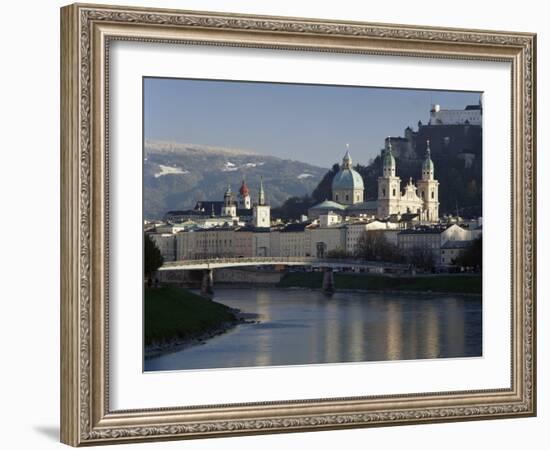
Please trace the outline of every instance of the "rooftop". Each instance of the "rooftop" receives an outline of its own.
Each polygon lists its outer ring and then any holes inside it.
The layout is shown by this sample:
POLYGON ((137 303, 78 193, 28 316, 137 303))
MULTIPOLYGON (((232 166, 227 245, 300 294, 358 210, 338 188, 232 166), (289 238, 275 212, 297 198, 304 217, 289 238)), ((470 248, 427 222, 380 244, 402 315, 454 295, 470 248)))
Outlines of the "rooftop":
POLYGON ((325 201, 311 207, 310 209, 316 209, 337 210, 343 210, 347 208, 345 206, 333 201, 329 200, 325 200, 325 201))
POLYGON ((377 200, 370 200, 372 201, 367 201, 353 204, 346 207, 345 209, 350 211, 359 210, 370 210, 377 209, 378 204, 377 200))
POLYGON ((473 242, 472 240, 450 240, 443 244, 441 248, 444 249, 460 249, 467 248, 471 246, 473 242))
POLYGON ((404 230, 399 232, 399 234, 440 234, 445 231, 448 227, 418 227, 420 228, 416 228, 404 230))
POLYGON ((281 232, 302 232, 306 229, 305 228, 312 224, 310 223, 312 222, 303 222, 299 223, 292 223, 288 224, 281 229, 281 232))

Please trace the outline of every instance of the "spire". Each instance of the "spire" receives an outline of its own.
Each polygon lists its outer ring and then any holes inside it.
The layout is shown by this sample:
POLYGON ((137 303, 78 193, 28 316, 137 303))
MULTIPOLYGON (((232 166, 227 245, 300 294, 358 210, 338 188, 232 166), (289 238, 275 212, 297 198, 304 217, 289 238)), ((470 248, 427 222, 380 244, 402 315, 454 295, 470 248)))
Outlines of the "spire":
POLYGON ((422 179, 425 180, 433 180, 434 172, 434 165, 432 160, 431 159, 431 155, 430 140, 426 140, 426 156, 422 166, 422 179))
POLYGON ((391 137, 388 136, 387 139, 388 145, 386 151, 384 152, 383 165, 383 172, 384 176, 395 176, 395 170, 396 164, 394 156, 392 150, 391 137))
POLYGON ((263 205, 265 205, 265 194, 263 184, 263 175, 260 180, 259 197, 258 204, 262 206, 263 205))
POLYGON ((351 169, 352 167, 352 159, 349 152, 349 143, 346 143, 346 152, 343 158, 342 164, 342 168, 345 169, 351 169))

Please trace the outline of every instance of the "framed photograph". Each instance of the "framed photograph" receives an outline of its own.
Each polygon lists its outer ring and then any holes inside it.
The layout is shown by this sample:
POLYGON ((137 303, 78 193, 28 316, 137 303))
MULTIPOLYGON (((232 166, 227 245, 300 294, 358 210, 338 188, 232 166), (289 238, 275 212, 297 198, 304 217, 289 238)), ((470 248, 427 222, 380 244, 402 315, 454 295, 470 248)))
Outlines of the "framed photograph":
POLYGON ((531 416, 536 414, 535 258, 536 36, 530 33, 458 29, 76 4, 61 8, 61 274, 61 441, 72 446, 100 444, 531 416))

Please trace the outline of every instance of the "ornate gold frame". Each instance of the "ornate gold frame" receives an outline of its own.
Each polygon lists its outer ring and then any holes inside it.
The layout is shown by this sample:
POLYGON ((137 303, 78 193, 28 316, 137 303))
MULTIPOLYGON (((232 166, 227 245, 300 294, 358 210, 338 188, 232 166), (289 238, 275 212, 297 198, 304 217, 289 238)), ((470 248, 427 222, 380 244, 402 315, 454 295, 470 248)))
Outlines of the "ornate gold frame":
POLYGON ((535 302, 535 130, 536 38, 534 34, 303 19, 75 4, 61 9, 61 293, 61 441, 74 446, 150 440, 206 437, 464 420, 532 416, 536 413, 535 302), (107 243, 108 125, 106 67, 110 42, 116 39, 316 51, 506 61, 512 66, 512 342, 512 384, 509 389, 278 402, 150 410, 110 411, 108 394, 108 358, 107 243))

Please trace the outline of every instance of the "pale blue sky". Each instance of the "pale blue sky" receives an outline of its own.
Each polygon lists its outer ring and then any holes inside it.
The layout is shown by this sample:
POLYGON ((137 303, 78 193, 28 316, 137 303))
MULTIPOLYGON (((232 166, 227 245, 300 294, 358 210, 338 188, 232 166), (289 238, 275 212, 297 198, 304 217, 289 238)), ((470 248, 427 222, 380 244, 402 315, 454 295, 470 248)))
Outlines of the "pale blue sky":
POLYGON ((431 104, 438 103, 442 109, 463 109, 467 104, 478 104, 480 93, 465 92, 287 84, 154 78, 144 78, 144 138, 215 146, 250 149, 262 154, 297 160, 327 168, 341 160, 348 142, 354 162, 365 164, 379 152, 387 135, 401 136, 407 125, 417 129, 418 120, 427 123, 431 104))

